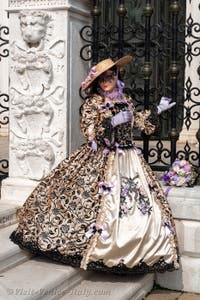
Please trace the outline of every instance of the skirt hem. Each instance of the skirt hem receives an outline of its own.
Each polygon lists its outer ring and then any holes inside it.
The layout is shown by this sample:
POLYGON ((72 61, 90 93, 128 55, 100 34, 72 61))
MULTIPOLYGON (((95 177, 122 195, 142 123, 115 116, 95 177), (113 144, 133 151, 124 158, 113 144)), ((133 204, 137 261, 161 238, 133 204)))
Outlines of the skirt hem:
MULTIPOLYGON (((116 274, 120 275, 131 274, 143 274, 152 273, 156 272, 163 273, 167 271, 172 271, 176 270, 175 265, 174 267, 174 262, 170 263, 166 263, 162 257, 160 260, 151 266, 147 265, 145 262, 140 261, 140 263, 132 268, 129 268, 122 262, 115 266, 109 267, 104 264, 102 259, 94 262, 90 262, 87 266, 87 270, 90 271, 102 272, 116 274)), ((47 257, 61 263, 75 267, 80 267, 83 256, 79 254, 67 255, 62 255, 59 251, 53 250, 55 251, 43 251, 38 247, 37 243, 32 241, 28 242, 24 242, 22 233, 19 233, 15 231, 10 235, 10 239, 22 249, 24 250, 28 250, 34 254, 36 254, 47 257)))

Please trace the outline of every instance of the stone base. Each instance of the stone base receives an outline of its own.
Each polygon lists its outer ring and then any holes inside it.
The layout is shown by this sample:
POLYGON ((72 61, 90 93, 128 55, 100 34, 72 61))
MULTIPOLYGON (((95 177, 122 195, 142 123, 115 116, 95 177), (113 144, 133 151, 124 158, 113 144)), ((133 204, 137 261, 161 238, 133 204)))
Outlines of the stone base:
POLYGON ((195 221, 181 220, 175 220, 178 239, 179 249, 181 255, 192 257, 196 257, 200 258, 200 222, 195 221))
POLYGON ((163 287, 173 290, 185 291, 187 292, 200 293, 200 258, 196 258, 185 256, 181 256, 180 269, 176 271, 171 272, 167 272, 163 274, 156 274, 156 283, 163 287))
POLYGON ((5 202, 1 200, 0 203, 0 229, 4 228, 13 224, 17 222, 17 211, 21 206, 16 204, 14 205, 13 203, 5 202))
MULTIPOLYGON (((182 187, 178 188, 173 187, 170 191, 168 196, 168 200, 172 210, 173 215, 175 219, 178 240, 178 244, 181 256, 180 260, 180 269, 176 271, 172 272, 167 272, 163 274, 156 274, 156 283, 160 285, 161 287, 179 291, 183 291, 196 293, 200 293, 200 239, 199 241, 200 233, 200 190, 200 186, 196 186, 192 188, 186 188, 182 187)), ((167 188, 163 186, 164 191, 167 188)))
POLYGON ((6 201, 9 203, 12 202, 16 204, 22 205, 33 190, 38 184, 38 181, 36 181, 20 178, 7 178, 2 181, 1 194, 1 200, 6 201))
POLYGON ((185 129, 180 133, 179 140, 176 142, 179 144, 185 144, 187 142, 190 144, 194 145, 196 144, 198 148, 198 141, 196 137, 196 134, 198 130, 198 127, 194 129, 190 128, 190 130, 185 129))
MULTIPOLYGON (((170 205, 172 209, 173 215, 175 219, 183 219, 200 221, 200 186, 196 186, 191 188, 181 187, 173 187, 170 191, 168 196, 168 200, 170 205)), ((163 186, 163 190, 165 191, 166 187, 167 186, 163 186)))

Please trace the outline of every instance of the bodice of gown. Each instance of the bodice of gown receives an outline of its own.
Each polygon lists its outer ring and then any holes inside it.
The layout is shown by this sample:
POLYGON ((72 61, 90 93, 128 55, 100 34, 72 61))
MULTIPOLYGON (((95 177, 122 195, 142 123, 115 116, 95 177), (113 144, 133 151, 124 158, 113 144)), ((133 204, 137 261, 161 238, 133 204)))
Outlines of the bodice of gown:
MULTIPOLYGON (((114 127, 111 124, 111 120, 112 117, 105 118, 101 125, 105 128, 103 138, 102 140, 102 136, 97 137, 97 141, 101 144, 107 147, 112 149, 116 147, 123 148, 128 148, 132 147, 133 143, 133 125, 131 121, 126 123, 121 124, 114 127)), ((110 111, 112 115, 113 116, 114 116, 121 111, 129 111, 133 114, 134 113, 132 105, 125 102, 126 103, 115 102, 111 108, 110 106, 110 111)))
POLYGON ((124 95, 122 99, 116 99, 112 100, 106 99, 99 95, 96 94, 92 97, 87 99, 81 108, 81 123, 80 123, 83 135, 90 141, 94 140, 99 145, 107 148, 113 150, 117 148, 123 148, 127 149, 132 147, 134 138, 133 135, 133 129, 135 128, 139 129, 143 131, 147 134, 152 134, 157 126, 158 122, 157 112, 154 110, 146 110, 139 112, 135 110, 132 99, 124 95), (132 113, 133 117, 132 121, 118 125, 114 128, 111 124, 112 117, 121 111, 129 111, 132 113))

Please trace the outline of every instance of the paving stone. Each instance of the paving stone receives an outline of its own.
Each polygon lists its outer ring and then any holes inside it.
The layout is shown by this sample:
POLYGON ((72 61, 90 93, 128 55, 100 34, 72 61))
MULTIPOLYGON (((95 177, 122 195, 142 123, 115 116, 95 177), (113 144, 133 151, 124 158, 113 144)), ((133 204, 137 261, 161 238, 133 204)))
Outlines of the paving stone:
POLYGON ((180 295, 181 297, 181 292, 172 291, 168 290, 157 289, 153 290, 152 291, 145 299, 146 300, 174 300, 179 299, 180 295))
POLYGON ((187 293, 183 293, 180 297, 180 298, 177 299, 179 300, 200 300, 200 294, 187 293))

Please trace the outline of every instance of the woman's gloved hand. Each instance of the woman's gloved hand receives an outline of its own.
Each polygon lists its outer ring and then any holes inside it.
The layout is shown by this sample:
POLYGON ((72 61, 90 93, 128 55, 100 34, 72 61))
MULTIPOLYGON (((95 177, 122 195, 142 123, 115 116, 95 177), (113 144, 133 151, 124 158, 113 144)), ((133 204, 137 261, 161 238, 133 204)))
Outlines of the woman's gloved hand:
POLYGON ((92 152, 96 152, 98 147, 96 142, 93 137, 90 136, 88 139, 91 144, 91 149, 94 151, 92 152))
POLYGON ((97 150, 97 144, 93 139, 91 146, 93 151, 96 152, 97 150))
POLYGON ((132 113, 128 111, 120 111, 120 112, 116 114, 116 115, 111 118, 111 125, 114 127, 121 124, 128 122, 132 120, 132 113))
POLYGON ((158 114, 161 114, 162 112, 172 108, 175 104, 176 106, 176 102, 169 103, 173 100, 171 98, 163 97, 162 96, 159 104, 157 107, 158 110, 158 114))

